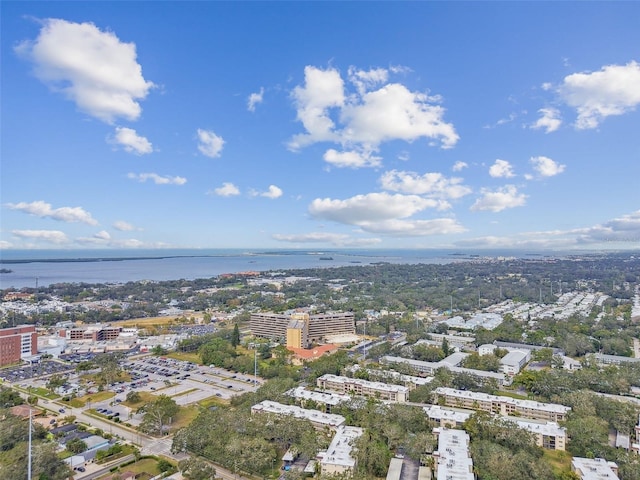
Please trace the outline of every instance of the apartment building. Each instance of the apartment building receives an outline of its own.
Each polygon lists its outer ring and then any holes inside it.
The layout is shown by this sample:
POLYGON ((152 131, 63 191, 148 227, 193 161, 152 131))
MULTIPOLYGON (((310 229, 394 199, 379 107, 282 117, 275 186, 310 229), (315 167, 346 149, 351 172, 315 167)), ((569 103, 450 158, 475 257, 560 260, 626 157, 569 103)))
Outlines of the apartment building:
POLYGON ((357 440, 364 432, 362 428, 342 425, 338 428, 326 452, 321 455, 320 466, 323 475, 339 475, 355 471, 356 465, 356 460, 352 455, 352 450, 357 440))
POLYGON ((339 313, 308 314, 304 313, 285 314, 265 313, 257 313, 251 314, 250 321, 250 329, 253 335, 260 337, 275 339, 286 339, 289 325, 296 328, 291 322, 292 320, 307 321, 307 332, 301 332, 308 337, 305 339, 301 339, 301 343, 306 344, 323 340, 325 337, 333 335, 355 334, 355 318, 353 313, 349 312, 341 312, 339 313))
POLYGON ((375 382, 335 375, 325 374, 317 379, 317 387, 321 390, 328 390, 343 394, 353 394, 370 397, 393 402, 406 402, 409 392, 409 388, 405 386, 375 382))
POLYGON ((436 480, 474 480, 475 476, 473 472, 473 462, 469 450, 469 436, 466 432, 462 430, 443 428, 436 428, 432 431, 436 434, 438 441, 438 450, 433 453, 436 463, 436 480))
POLYGON ((299 419, 304 419, 310 421, 316 429, 321 430, 328 429, 335 430, 345 423, 345 418, 340 415, 331 414, 311 409, 306 409, 292 405, 287 405, 276 402, 266 400, 252 406, 251 411, 252 414, 271 414, 281 416, 292 416, 299 419))
POLYGON ((327 413, 331 413, 331 409, 339 404, 348 402, 353 397, 341 394, 314 391, 305 389, 304 387, 300 386, 288 391, 287 394, 300 402, 304 408, 306 402, 310 402, 316 405, 322 405, 327 413))
POLYGON ((578 475, 581 480, 600 480, 604 479, 609 480, 619 480, 617 473, 619 468, 615 462, 609 462, 602 458, 591 458, 573 457, 571 463, 571 470, 578 475))
POLYGON ((434 392, 437 398, 437 403, 448 406, 489 412, 503 416, 517 416, 532 419, 557 422, 565 420, 567 414, 572 408, 563 405, 511 398, 511 397, 493 395, 477 392, 459 390, 445 387, 438 387, 434 392))
POLYGON ((547 421, 537 421, 529 420, 513 417, 504 417, 506 420, 514 422, 521 428, 533 434, 537 446, 547 449, 565 451, 567 440, 566 428, 560 426, 557 422, 547 421))
POLYGON ((0 329, 0 366, 18 363, 22 360, 37 354, 37 335, 35 326, 31 325, 20 325, 15 327, 0 329))
POLYGON ((426 362, 402 357, 392 356, 385 356, 381 358, 381 362, 388 365, 399 364, 403 364, 407 365, 416 371, 428 375, 432 375, 440 368, 445 368, 454 373, 464 373, 472 375, 480 381, 484 382, 492 380, 498 383, 498 385, 509 385, 511 382, 511 377, 502 373, 493 372, 471 369, 457 366, 453 366, 446 358, 439 362, 426 362))

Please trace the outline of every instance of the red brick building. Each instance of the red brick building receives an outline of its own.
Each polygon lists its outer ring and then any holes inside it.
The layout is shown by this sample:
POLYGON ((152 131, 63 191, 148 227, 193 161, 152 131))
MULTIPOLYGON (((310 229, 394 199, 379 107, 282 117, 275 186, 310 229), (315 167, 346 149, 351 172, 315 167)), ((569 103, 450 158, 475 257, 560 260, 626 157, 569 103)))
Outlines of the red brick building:
POLYGON ((15 327, 0 329, 0 366, 16 363, 18 363, 24 358, 37 354, 37 335, 35 326, 23 325, 15 327))

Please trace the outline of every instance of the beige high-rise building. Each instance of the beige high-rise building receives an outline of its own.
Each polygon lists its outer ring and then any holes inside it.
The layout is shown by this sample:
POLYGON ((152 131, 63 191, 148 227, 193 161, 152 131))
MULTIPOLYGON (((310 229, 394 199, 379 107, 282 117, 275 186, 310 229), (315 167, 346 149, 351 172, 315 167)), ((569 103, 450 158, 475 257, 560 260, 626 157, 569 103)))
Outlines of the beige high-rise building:
MULTIPOLYGON (((292 314, 258 313, 251 314, 250 321, 250 328, 253 335, 283 341, 288 340, 288 330, 293 320, 298 321, 306 321, 308 334, 306 345, 323 340, 326 336, 346 334, 355 334, 355 321, 354 314, 350 312, 329 313, 317 314, 296 313, 292 314)), ((292 331, 292 335, 296 335, 292 331)))

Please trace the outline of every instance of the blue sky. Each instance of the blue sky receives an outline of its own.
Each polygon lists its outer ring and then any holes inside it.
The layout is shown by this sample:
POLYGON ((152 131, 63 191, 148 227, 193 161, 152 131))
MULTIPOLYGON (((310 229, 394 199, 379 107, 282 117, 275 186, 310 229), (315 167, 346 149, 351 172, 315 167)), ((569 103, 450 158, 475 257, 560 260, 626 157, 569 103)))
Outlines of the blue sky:
POLYGON ((19 2, 1 2, 1 204, 0 249, 153 248, 424 248, 627 249, 640 247, 640 2, 627 2, 19 2))

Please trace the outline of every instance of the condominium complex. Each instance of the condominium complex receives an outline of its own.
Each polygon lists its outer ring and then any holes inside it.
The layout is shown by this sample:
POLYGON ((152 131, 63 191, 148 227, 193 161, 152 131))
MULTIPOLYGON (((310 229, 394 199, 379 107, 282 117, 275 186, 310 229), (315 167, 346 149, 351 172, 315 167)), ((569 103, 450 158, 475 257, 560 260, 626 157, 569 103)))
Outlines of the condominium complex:
POLYGON ((336 433, 327 450, 322 457, 320 461, 321 471, 323 475, 338 475, 355 471, 356 465, 356 460, 352 455, 352 450, 357 440, 363 433, 363 429, 358 427, 348 426, 340 426, 336 431, 336 433))
POLYGON ((566 429, 555 422, 551 421, 539 422, 512 417, 502 417, 515 423, 521 428, 533 434, 537 446, 547 449, 564 451, 567 443, 567 436, 566 429))
POLYGON ((617 463, 609 462, 602 458, 592 458, 572 457, 571 470, 578 475, 581 480, 600 480, 604 479, 609 480, 620 480, 617 474, 618 470, 617 463))
POLYGON ((266 400, 252 406, 251 410, 252 414, 263 413, 284 416, 292 416, 296 418, 303 419, 310 421, 314 427, 321 430, 327 428, 334 430, 345 423, 344 416, 325 413, 316 410, 306 409, 291 405, 286 405, 271 401, 266 400))
MULTIPOLYGON (((513 422, 520 428, 532 433, 538 446, 547 449, 564 451, 567 443, 567 436, 566 429, 555 422, 551 421, 543 421, 527 420, 516 417, 508 417, 498 416, 499 420, 513 422)), ((442 407, 437 405, 433 405, 423 408, 429 419, 439 427, 454 428, 461 428, 464 422, 470 418, 474 412, 473 410, 468 410, 442 407)))
POLYGON ((544 420, 557 422, 565 420, 567 414, 572 408, 563 405, 539 402, 530 400, 525 400, 476 392, 460 390, 444 387, 438 387, 434 392, 437 397, 437 402, 449 406, 484 411, 504 416, 518 416, 526 418, 544 420))
POLYGON ((329 374, 325 374, 317 379, 317 387, 322 390, 327 390, 334 391, 341 394, 353 394, 377 398, 377 399, 395 402, 406 402, 409 392, 409 388, 399 385, 387 384, 379 382, 374 382, 342 376, 338 376, 329 374))
POLYGON ((301 386, 288 391, 287 394, 296 399, 299 400, 304 408, 306 402, 311 402, 317 405, 322 405, 328 414, 331 412, 331 408, 343 403, 347 402, 352 398, 348 395, 333 393, 321 392, 308 390, 301 386))
POLYGON ((388 365, 399 364, 403 364, 407 365, 416 371, 424 374, 431 375, 435 373, 440 368, 445 368, 454 373, 464 373, 472 375, 480 381, 484 382, 489 381, 494 381, 501 385, 509 385, 511 382, 511 378, 503 373, 499 373, 472 369, 451 365, 453 364, 445 359, 439 362, 428 362, 393 356, 385 356, 381 358, 381 362, 388 365))
POLYGON ((263 313, 255 313, 250 316, 250 328, 252 335, 274 339, 288 339, 288 329, 292 329, 290 333, 292 339, 299 337, 299 343, 305 346, 313 342, 320 341, 330 335, 355 334, 355 327, 354 314, 350 312, 310 314, 304 313, 285 314, 263 313))
POLYGON ((475 476, 473 472, 473 462, 469 450, 469 436, 465 431, 461 430, 442 428, 435 428, 433 432, 437 435, 438 441, 438 450, 432 454, 436 460, 436 480, 474 480, 475 476))
POLYGON ((34 325, 21 325, 15 327, 0 329, 0 366, 18 363, 22 360, 37 354, 37 334, 34 325))

